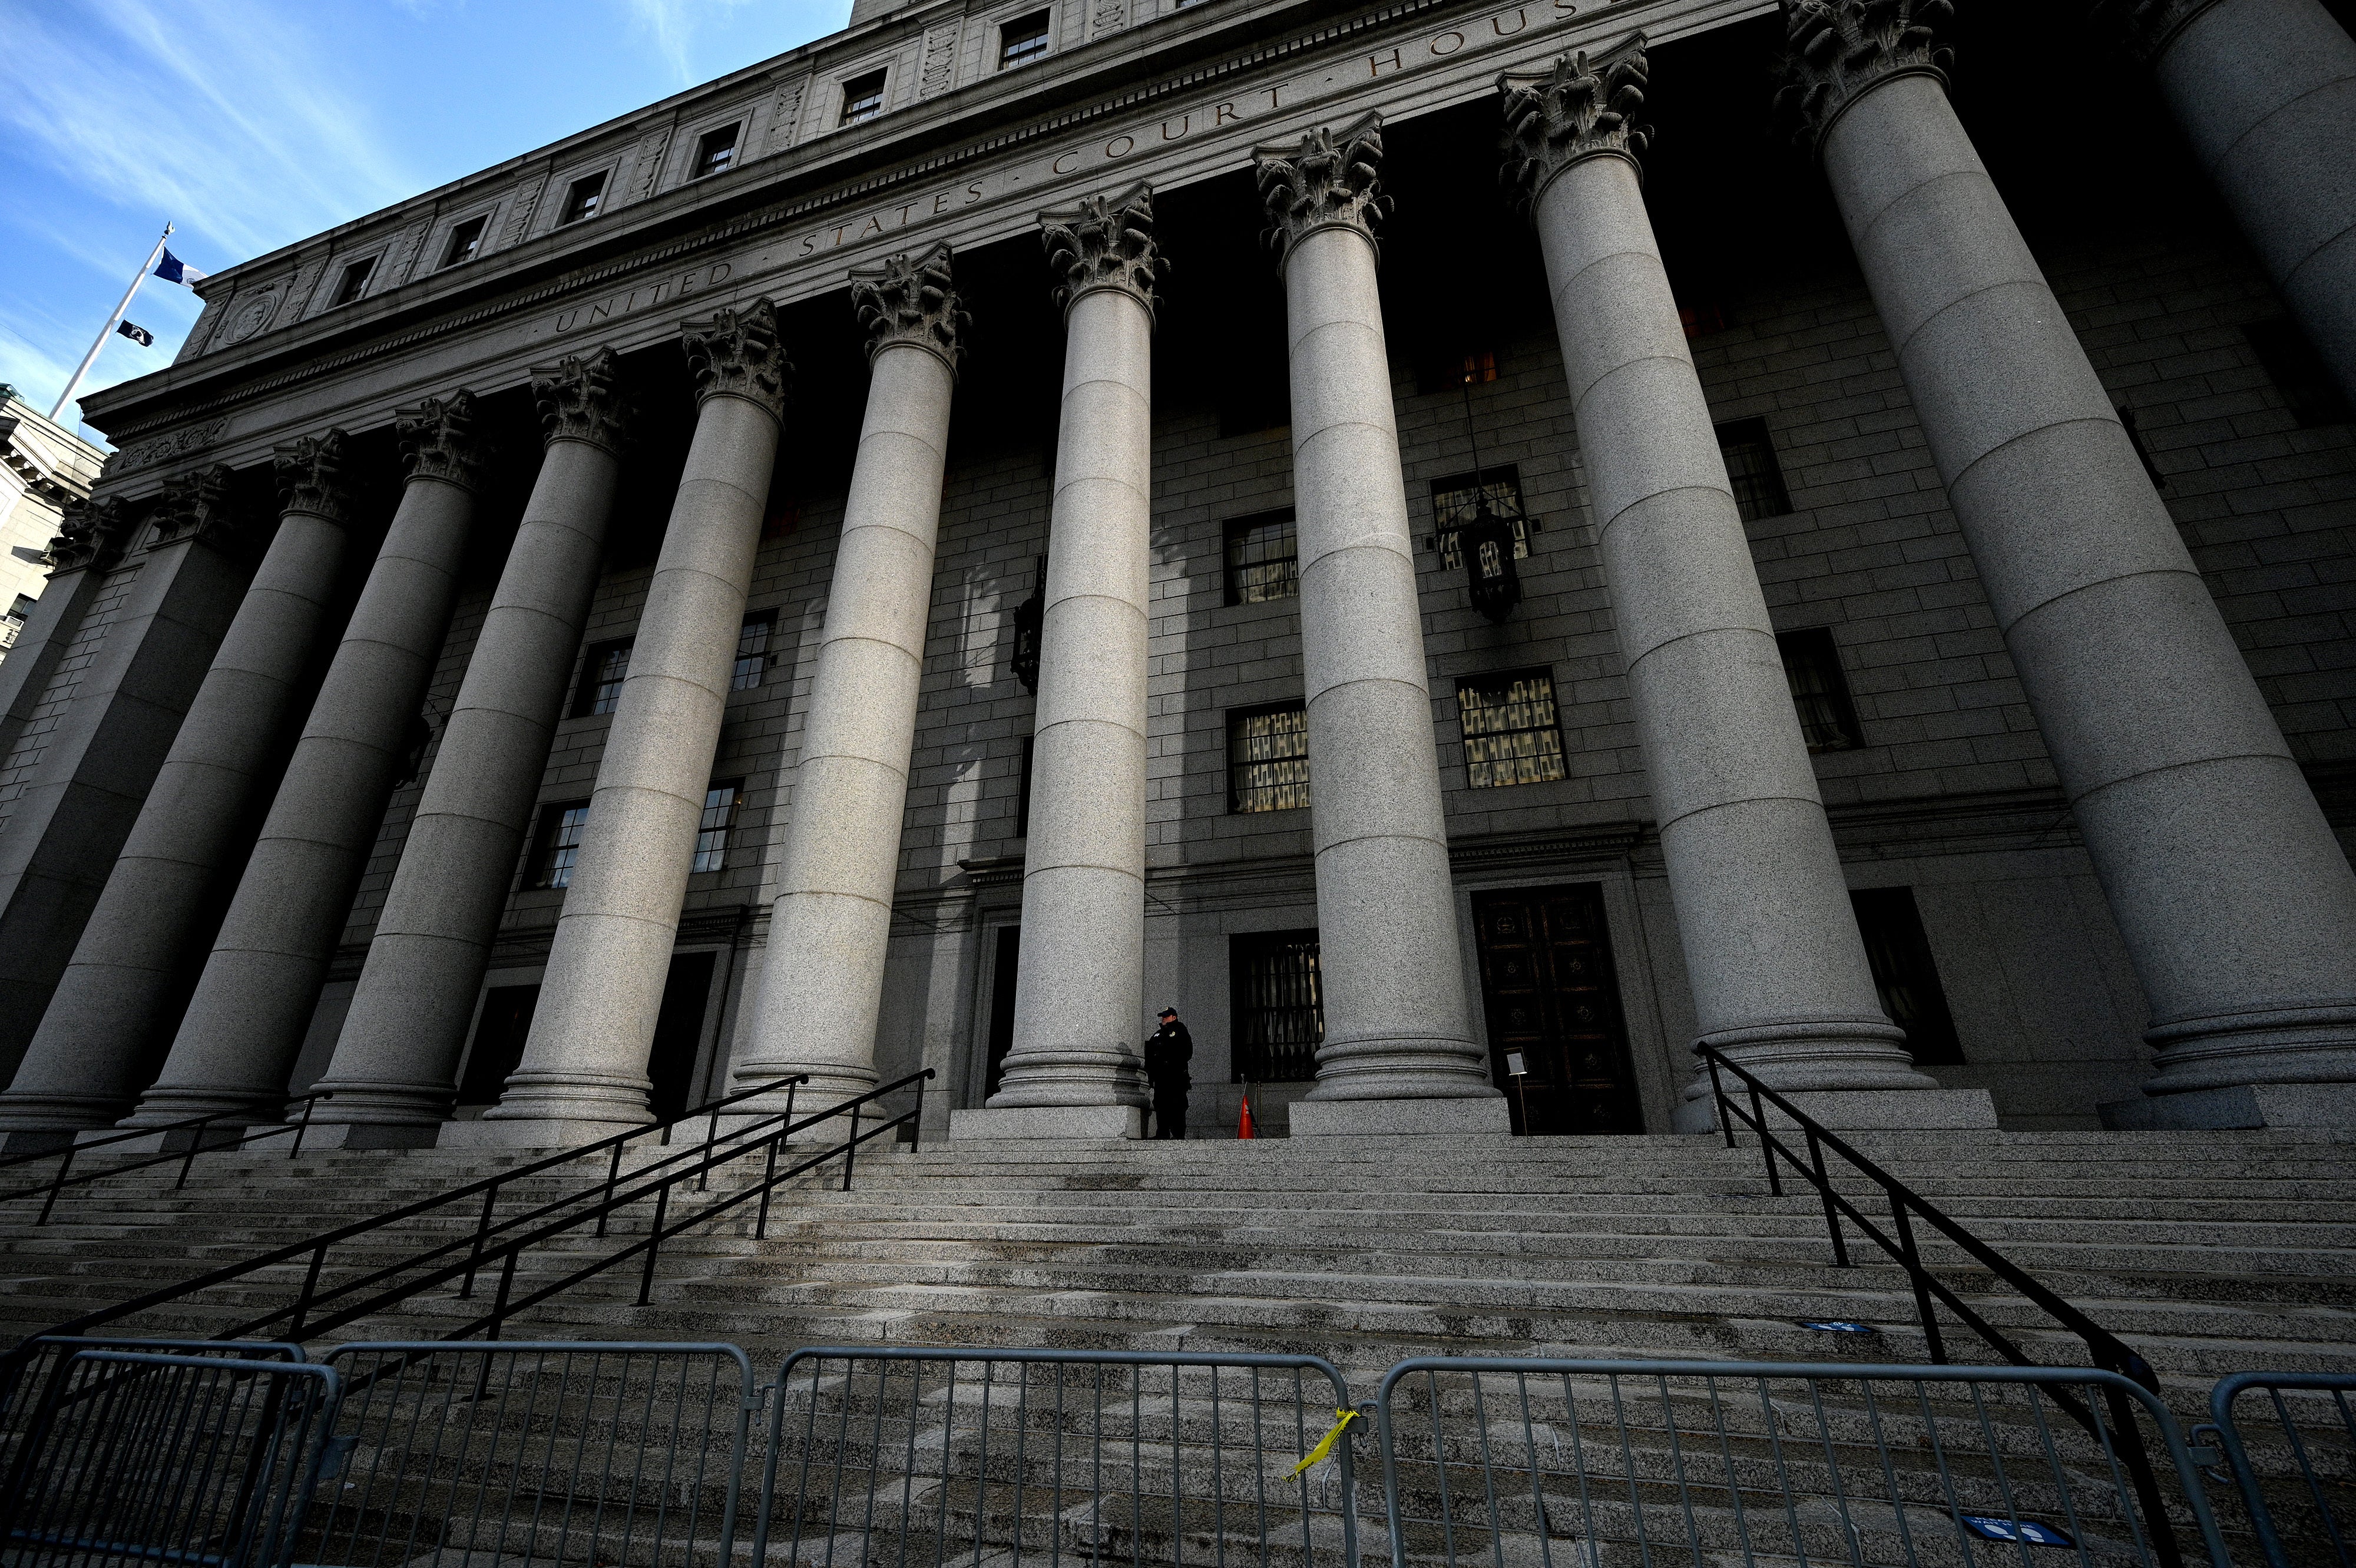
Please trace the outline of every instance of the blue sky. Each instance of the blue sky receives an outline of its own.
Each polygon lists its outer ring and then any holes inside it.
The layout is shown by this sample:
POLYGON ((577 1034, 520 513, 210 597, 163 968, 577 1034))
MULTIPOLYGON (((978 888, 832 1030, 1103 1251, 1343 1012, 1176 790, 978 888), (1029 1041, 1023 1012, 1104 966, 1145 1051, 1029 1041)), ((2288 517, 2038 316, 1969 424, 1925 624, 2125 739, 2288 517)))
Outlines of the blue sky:
MULTIPOLYGON (((192 266, 214 272, 842 27, 850 0, 0 0, 0 376, 46 413, 167 219, 179 225, 170 248, 192 266)), ((152 349, 113 338, 83 387, 91 391, 167 366, 200 307, 193 293, 150 277, 128 314, 156 336, 152 349)))

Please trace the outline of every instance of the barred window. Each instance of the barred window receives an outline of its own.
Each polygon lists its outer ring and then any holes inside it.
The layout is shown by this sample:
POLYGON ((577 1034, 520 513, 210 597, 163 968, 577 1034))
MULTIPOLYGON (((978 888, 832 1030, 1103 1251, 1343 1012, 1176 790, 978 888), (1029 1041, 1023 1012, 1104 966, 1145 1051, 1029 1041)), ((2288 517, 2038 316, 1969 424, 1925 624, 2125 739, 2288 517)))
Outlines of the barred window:
POLYGON ((339 306, 357 301, 364 293, 379 257, 369 256, 347 264, 342 272, 330 306, 339 306))
POLYGON ((1745 522, 1789 513, 1793 509, 1765 421, 1755 418, 1719 424, 1715 429, 1740 517, 1745 522))
POLYGON ((1431 484, 1436 544, 1444 566, 1451 571, 1462 568, 1462 559, 1458 542, 1461 529, 1472 518, 1484 493, 1494 511, 1510 523, 1515 540, 1515 559, 1526 559, 1531 554, 1516 467, 1504 467, 1436 479, 1431 484))
POLYGON ((840 124, 846 125, 873 119, 882 113, 887 72, 878 70, 843 82, 842 91, 844 99, 840 124))
POLYGON ((1294 512, 1290 509, 1227 521, 1225 530, 1226 601, 1230 607, 1298 596, 1298 546, 1294 512))
POLYGON ((713 783, 707 790, 691 867, 691 873, 715 872, 723 868, 729 839, 743 800, 743 780, 729 780, 713 783))
POLYGON ((1050 42, 1051 12, 1044 10, 1009 21, 1001 26, 999 70, 1011 69, 1041 58, 1047 52, 1050 42))
POLYGON ((1490 788, 1563 779, 1568 774, 1551 674, 1539 670, 1468 678, 1458 682, 1457 696, 1469 782, 1472 788, 1490 788))
POLYGON ((1860 728, 1830 628, 1813 628, 1777 634, 1776 641, 1804 739, 1810 753, 1852 749, 1862 746, 1860 728))
POLYGON ((769 661, 776 613, 772 608, 746 616, 741 629, 730 684, 732 692, 761 686, 769 661))
POLYGON ((572 181, 559 221, 560 226, 593 218, 600 209, 604 189, 610 171, 600 171, 572 181))
POLYGON ((1319 933, 1312 929, 1237 935, 1230 939, 1232 1060, 1234 1082, 1249 1083, 1310 1081, 1315 1078, 1315 1053, 1323 1039, 1319 933))
POLYGON ((485 236, 488 219, 487 215, 470 219, 455 226, 451 231, 440 266, 447 268, 474 259, 485 236))
POLYGON ((1243 813, 1304 808, 1309 804, 1310 765, 1304 703, 1291 703, 1231 713, 1228 721, 1230 789, 1230 811, 1243 813))
POLYGON ((587 800, 552 803, 542 808, 536 840, 530 886, 545 889, 562 889, 568 886, 575 866, 591 804, 587 800))
POLYGON ((572 712, 573 718, 612 713, 616 707, 626 677, 632 643, 626 639, 591 645, 586 651, 572 712))

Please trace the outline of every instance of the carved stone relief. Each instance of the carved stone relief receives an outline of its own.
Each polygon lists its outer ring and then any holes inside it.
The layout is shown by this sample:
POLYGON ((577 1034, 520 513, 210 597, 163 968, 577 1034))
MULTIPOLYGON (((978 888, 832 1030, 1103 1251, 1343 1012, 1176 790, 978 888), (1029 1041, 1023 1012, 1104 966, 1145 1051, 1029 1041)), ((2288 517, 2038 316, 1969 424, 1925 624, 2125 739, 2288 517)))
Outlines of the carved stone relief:
POLYGON ((1154 234, 1151 188, 1141 181, 1116 196, 1087 196, 1075 208, 1039 215, 1052 269, 1060 280, 1053 296, 1059 306, 1066 306, 1079 295, 1098 288, 1121 288, 1152 309, 1155 288, 1169 264, 1160 256, 1154 234))
POLYGON ((510 204, 509 214, 499 242, 502 249, 519 243, 527 235, 534 214, 551 178, 550 169, 543 167, 536 171, 528 171, 519 178, 510 204))
POLYGON ((225 416, 204 424, 189 426, 173 434, 120 447, 106 459, 102 470, 103 476, 112 478, 150 467, 206 449, 219 441, 226 432, 230 420, 225 416))
POLYGON ((282 286, 277 282, 241 292, 232 302, 217 334, 219 341, 223 346, 234 345, 254 337, 268 326, 280 303, 282 286))
POLYGON ((767 133, 767 146, 771 152, 781 151, 794 145, 797 139, 809 80, 806 75, 778 82, 773 98, 767 133))
POLYGON ((960 18, 932 29, 926 35, 918 91, 920 97, 931 97, 955 85, 957 52, 961 31, 960 18))
POLYGON ((671 134, 670 126, 665 125, 644 134, 637 145, 629 184, 632 199, 642 199, 651 194, 660 177, 664 153, 671 134))

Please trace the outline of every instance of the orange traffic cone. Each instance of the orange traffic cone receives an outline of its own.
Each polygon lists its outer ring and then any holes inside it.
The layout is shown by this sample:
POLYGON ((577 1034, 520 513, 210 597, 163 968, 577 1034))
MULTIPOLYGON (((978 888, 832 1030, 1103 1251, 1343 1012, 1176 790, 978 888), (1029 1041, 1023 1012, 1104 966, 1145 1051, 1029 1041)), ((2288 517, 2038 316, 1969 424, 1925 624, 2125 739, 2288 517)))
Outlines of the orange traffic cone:
POLYGON ((1249 1140, 1257 1137, 1248 1093, 1242 1101, 1237 1136, 1239 1140, 1249 1140))

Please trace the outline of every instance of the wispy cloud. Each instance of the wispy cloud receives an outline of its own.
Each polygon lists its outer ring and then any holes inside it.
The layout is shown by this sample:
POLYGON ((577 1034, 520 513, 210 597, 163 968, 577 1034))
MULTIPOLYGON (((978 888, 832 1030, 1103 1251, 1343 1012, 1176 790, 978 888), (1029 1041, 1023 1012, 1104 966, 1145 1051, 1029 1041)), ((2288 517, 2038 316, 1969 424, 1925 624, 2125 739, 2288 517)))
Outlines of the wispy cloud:
POLYGON ((716 72, 697 70, 691 52, 699 27, 707 23, 724 22, 724 14, 744 5, 748 0, 626 0, 627 10, 636 27, 649 38, 679 85, 685 87, 695 83, 716 72))
POLYGON ((198 7, 141 0, 89 0, 70 10, 9 1, 0 5, 12 42, 0 61, 0 118, 18 149, 94 198, 120 206, 151 209, 202 228, 207 250, 221 262, 241 260, 401 197, 418 185, 337 91, 338 77, 351 67, 284 14, 244 0, 215 0, 198 7))

